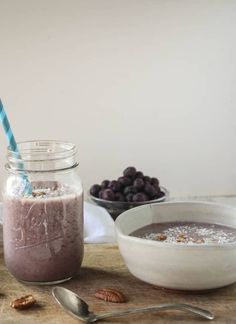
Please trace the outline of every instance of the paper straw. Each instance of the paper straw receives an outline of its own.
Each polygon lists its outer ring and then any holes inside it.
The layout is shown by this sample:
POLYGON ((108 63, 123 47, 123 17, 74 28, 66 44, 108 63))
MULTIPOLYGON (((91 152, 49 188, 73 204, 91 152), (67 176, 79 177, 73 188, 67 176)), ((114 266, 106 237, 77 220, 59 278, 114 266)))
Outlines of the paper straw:
MULTIPOLYGON (((11 129, 9 121, 5 111, 0 97, 0 120, 2 123, 7 139, 10 147, 12 151, 18 153, 18 158, 21 159, 21 158, 17 145, 15 138, 11 129)), ((31 194, 32 192, 32 188, 30 183, 26 174, 24 174, 23 177, 25 179, 26 183, 25 189, 26 193, 31 194)), ((22 165, 22 169, 24 169, 23 163, 22 165)))

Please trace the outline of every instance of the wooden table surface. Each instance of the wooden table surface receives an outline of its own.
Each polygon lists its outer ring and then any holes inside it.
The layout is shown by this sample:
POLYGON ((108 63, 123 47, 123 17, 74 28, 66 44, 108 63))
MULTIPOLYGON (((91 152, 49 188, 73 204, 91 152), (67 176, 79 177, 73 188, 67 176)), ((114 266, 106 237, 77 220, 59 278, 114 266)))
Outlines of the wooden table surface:
MULTIPOLYGON (((123 262, 116 245, 113 244, 85 245, 85 255, 83 266, 78 274, 78 277, 61 285, 76 292, 90 304, 92 310, 96 313, 111 311, 115 311, 130 307, 142 307, 161 303, 174 302, 189 303, 197 306, 204 307, 211 311, 215 314, 215 318, 214 323, 236 323, 236 285, 203 294, 189 294, 170 292, 145 283, 137 279, 130 274, 123 262), (115 288, 123 292, 126 296, 128 300, 126 304, 114 304, 105 302, 94 297, 94 293, 97 289, 103 287, 110 287, 115 288)), ((51 286, 31 286, 22 284, 13 278, 8 272, 3 262, 3 257, 2 248, 0 248, 0 278, 1 282, 0 289, 0 324, 26 324, 30 323, 39 324, 46 323, 55 324, 62 323, 71 324, 80 322, 64 312, 54 300, 51 295, 51 286), (12 309, 9 305, 11 300, 28 294, 32 294, 36 298, 38 302, 37 306, 27 310, 19 311, 12 309)), ((201 319, 196 316, 178 311, 173 310, 146 314, 130 315, 126 317, 114 318, 107 319, 104 323, 143 323, 147 324, 156 323, 168 323, 172 322, 181 323, 199 323, 208 322, 207 320, 201 319)))
MULTIPOLYGON (((82 267, 78 274, 77 278, 61 285, 70 289, 76 292, 90 304, 90 309, 95 313, 115 311, 133 307, 143 307, 163 303, 174 302, 187 303, 201 307, 204 307, 214 313, 215 317, 214 323, 226 324, 236 323, 236 284, 221 289, 206 293, 187 294, 167 291, 145 283, 134 277, 129 273, 120 255, 117 245, 113 244, 87 244, 85 247, 85 255, 82 267), (108 303, 97 299, 93 296, 96 290, 104 287, 108 287, 115 288, 123 292, 126 296, 128 300, 126 304, 118 304, 108 303)), ((0 324, 61 324, 59 323, 69 324, 80 323, 80 321, 73 318, 63 311, 54 300, 51 294, 52 286, 33 286, 22 284, 9 274, 4 264, 2 244, 0 243, 0 324), (11 301, 27 294, 32 294, 37 300, 37 305, 31 309, 23 311, 17 311, 9 306, 11 301)), ((133 315, 117 318, 110 318, 100 323, 136 323, 145 324, 158 323, 163 324, 172 322, 179 323, 202 323, 208 321, 187 313, 172 310, 153 313, 133 315)), ((236 197, 217 197, 209 199, 204 198, 199 200, 209 200, 236 205, 236 197)), ((1 243, 1 229, 0 231, 0 241, 1 243)))

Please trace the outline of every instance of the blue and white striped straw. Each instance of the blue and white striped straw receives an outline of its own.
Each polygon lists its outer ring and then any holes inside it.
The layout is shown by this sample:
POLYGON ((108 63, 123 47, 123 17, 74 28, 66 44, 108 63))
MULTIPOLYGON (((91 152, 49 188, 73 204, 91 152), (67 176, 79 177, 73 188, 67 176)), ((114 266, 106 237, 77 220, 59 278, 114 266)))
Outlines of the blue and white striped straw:
MULTIPOLYGON (((0 100, 0 121, 1 121, 10 147, 13 152, 19 153, 18 147, 14 136, 12 131, 10 125, 9 121, 3 106, 1 99, 0 100)), ((24 174, 23 177, 26 183, 25 187, 25 191, 26 193, 31 194, 32 192, 32 188, 30 183, 26 174, 24 174)), ((20 159, 21 158, 20 154, 18 154, 18 158, 20 159)), ((23 169, 23 164, 22 167, 23 169)))

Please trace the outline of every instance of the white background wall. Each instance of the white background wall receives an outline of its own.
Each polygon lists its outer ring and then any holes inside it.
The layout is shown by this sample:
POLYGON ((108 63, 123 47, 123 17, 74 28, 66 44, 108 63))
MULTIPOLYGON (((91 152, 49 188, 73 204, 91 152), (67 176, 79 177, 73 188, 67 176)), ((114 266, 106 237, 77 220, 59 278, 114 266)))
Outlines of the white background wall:
MULTIPOLYGON (((236 0, 85 0, 0 0, 0 93, 16 136, 18 140, 37 139, 62 139, 75 142, 79 149, 80 173, 86 190, 94 183, 106 178, 117 178, 126 166, 133 165, 150 175, 159 177, 162 185, 166 186, 174 196, 201 194, 236 194, 236 0)), ((1 130, 0 143, 0 178, 3 180, 6 140, 1 130)))

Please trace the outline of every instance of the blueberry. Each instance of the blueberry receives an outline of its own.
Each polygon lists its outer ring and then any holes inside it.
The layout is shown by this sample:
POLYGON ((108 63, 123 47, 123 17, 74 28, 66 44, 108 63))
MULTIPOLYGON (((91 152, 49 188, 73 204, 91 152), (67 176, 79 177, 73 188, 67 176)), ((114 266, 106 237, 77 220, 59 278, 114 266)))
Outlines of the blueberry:
POLYGON ((121 186, 118 181, 114 180, 113 180, 109 182, 108 187, 110 189, 114 192, 119 192, 121 190, 121 186))
POLYGON ((148 176, 144 176, 143 179, 145 183, 150 183, 151 182, 151 178, 148 176))
POLYGON ((102 199, 110 201, 114 201, 115 198, 114 193, 111 189, 106 189, 103 191, 102 198, 102 199))
POLYGON ((101 200, 103 195, 104 189, 101 189, 99 192, 98 196, 101 200))
POLYGON ((159 180, 157 178, 153 177, 151 179, 151 184, 156 186, 159 187, 159 180))
POLYGON ((160 191, 159 182, 160 181, 156 178, 151 178, 151 183, 158 193, 160 191))
POLYGON ((134 180, 133 185, 139 192, 140 189, 141 191, 144 186, 144 182, 142 178, 138 178, 134 180))
POLYGON ((133 194, 132 193, 128 193, 125 197, 125 200, 128 202, 132 202, 133 200, 133 194))
POLYGON ((145 185, 144 190, 147 195, 151 198, 155 196, 157 193, 157 192, 155 188, 155 187, 148 183, 146 184, 145 185))
POLYGON ((135 175, 135 178, 143 178, 144 177, 143 172, 139 171, 137 171, 135 175))
POLYGON ((123 172, 123 174, 125 177, 134 178, 136 174, 136 168, 134 167, 127 167, 123 172))
POLYGON ((128 186, 124 188, 124 195, 131 194, 129 193, 133 194, 136 194, 137 193, 137 189, 133 186, 128 186))
POLYGON ((99 193, 100 189, 101 191, 101 186, 97 184, 94 184, 90 189, 90 194, 95 197, 98 197, 99 193))
POLYGON ((133 202, 141 202, 148 201, 149 199, 147 195, 144 193, 140 192, 134 195, 133 196, 133 202))
POLYGON ((119 192, 116 192, 115 195, 115 200, 118 201, 125 201, 125 198, 123 194, 119 192))
POLYGON ((161 198, 162 197, 166 194, 160 190, 159 190, 156 195, 152 197, 152 200, 161 198))
POLYGON ((118 180, 117 180, 120 185, 124 187, 128 186, 132 184, 132 180, 130 178, 122 176, 123 177, 119 177, 118 180))
POLYGON ((101 184, 101 188, 104 189, 108 188, 108 186, 110 182, 109 180, 103 180, 101 184))
POLYGON ((155 184, 153 184, 153 186, 156 190, 158 193, 160 190, 160 189, 159 185, 155 184))

